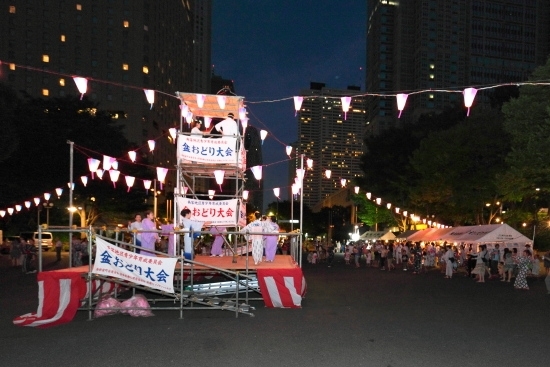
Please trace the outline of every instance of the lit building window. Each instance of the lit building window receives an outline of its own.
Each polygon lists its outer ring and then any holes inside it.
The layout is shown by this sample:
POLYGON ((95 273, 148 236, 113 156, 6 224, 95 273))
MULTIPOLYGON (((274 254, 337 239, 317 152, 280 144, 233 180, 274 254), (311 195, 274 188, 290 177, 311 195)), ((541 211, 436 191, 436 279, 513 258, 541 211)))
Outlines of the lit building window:
POLYGON ((65 86, 65 80, 66 79, 62 78, 60 79, 59 80, 59 85, 61 86, 65 86))
POLYGON ((430 69, 433 69, 431 70, 435 69, 435 65, 433 63, 431 64, 430 65, 430 69))
POLYGON ((143 66, 143 70, 142 68, 144 74, 148 74, 149 72, 148 68, 147 66, 143 66))
POLYGON ((76 10, 81 11, 82 9, 82 5, 80 4, 76 4, 76 10))
POLYGON ((14 6, 9 6, 9 13, 14 14, 16 13, 16 7, 14 6))
POLYGON ((66 40, 66 39, 65 35, 61 35, 60 38, 61 42, 65 42, 66 40))
POLYGON ((129 67, 128 64, 124 63, 122 65, 122 69, 126 71, 130 68, 129 67))
POLYGON ((429 99, 434 99, 434 94, 429 94, 429 99))
POLYGON ((14 63, 10 63, 9 65, 9 69, 13 71, 14 69, 15 71, 16 67, 14 63))
POLYGON ((430 79, 434 79, 435 75, 434 74, 430 74, 429 77, 430 79))
POLYGON ((49 90, 47 89, 42 89, 42 95, 45 96, 49 96, 49 90))
POLYGON ((49 55, 44 54, 42 57, 42 61, 45 63, 48 63, 49 61, 49 55))
POLYGON ((123 24, 124 27, 127 28, 129 27, 129 21, 124 21, 123 24))

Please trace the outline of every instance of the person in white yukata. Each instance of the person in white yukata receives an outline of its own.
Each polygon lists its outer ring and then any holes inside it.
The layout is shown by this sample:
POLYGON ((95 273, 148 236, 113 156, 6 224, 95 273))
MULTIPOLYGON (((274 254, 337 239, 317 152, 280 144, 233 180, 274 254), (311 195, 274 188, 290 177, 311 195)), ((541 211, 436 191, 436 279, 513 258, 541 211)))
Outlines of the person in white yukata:
POLYGON ((263 242, 264 236, 261 234, 264 232, 269 232, 271 227, 270 224, 265 221, 258 219, 260 213, 256 212, 253 215, 255 219, 251 222, 241 230, 241 234, 242 233, 250 232, 255 234, 250 234, 250 238, 252 242, 252 255, 255 265, 257 265, 262 261, 263 253, 263 242))

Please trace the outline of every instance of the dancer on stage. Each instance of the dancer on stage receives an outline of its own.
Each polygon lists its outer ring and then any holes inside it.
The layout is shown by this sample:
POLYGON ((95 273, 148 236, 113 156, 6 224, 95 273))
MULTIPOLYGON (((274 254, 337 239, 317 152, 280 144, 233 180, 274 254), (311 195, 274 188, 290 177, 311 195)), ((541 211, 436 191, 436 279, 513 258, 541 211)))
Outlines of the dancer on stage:
POLYGON ((264 235, 265 242, 265 246, 266 262, 274 262, 279 238, 279 227, 277 223, 273 221, 273 216, 264 216, 263 219, 265 220, 268 234, 264 235))
POLYGON ((252 242, 252 255, 256 266, 262 261, 263 251, 263 232, 268 232, 270 226, 268 226, 267 221, 262 221, 258 219, 260 216, 259 212, 255 212, 252 216, 253 216, 253 221, 251 222, 241 230, 241 233, 251 232, 255 234, 250 234, 250 238, 252 242))
MULTIPOLYGON (((141 254, 147 256, 156 256, 155 252, 144 251, 147 250, 155 251, 155 245, 160 239, 159 234, 155 232, 143 232, 141 236, 141 244, 142 250, 141 254)), ((145 214, 145 218, 142 222, 142 230, 146 231, 157 230, 156 225, 154 217, 154 213, 149 209, 145 214)))
POLYGON ((211 255, 209 256, 213 257, 217 256, 221 257, 223 256, 223 252, 222 248, 224 241, 224 236, 226 232, 226 228, 222 227, 213 226, 210 228, 210 232, 214 239, 213 244, 212 242, 211 255))

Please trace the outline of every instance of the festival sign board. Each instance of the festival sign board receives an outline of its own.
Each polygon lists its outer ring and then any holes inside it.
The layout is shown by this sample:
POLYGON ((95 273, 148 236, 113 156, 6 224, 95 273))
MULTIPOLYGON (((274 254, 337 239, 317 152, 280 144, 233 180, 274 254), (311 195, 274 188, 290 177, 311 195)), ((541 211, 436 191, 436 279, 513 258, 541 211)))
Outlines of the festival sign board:
POLYGON ((243 144, 239 144, 239 153, 237 158, 237 137, 229 136, 223 136, 220 138, 207 138, 200 136, 179 134, 177 142, 177 156, 179 161, 187 161, 200 163, 221 164, 227 164, 233 166, 238 165, 239 168, 246 169, 246 156, 243 144))
POLYGON ((246 210, 244 204, 237 199, 219 200, 202 200, 183 197, 177 197, 178 209, 180 210, 187 209, 191 210, 191 220, 196 221, 210 221, 212 225, 227 227, 233 227, 237 224, 239 226, 246 226, 246 210))

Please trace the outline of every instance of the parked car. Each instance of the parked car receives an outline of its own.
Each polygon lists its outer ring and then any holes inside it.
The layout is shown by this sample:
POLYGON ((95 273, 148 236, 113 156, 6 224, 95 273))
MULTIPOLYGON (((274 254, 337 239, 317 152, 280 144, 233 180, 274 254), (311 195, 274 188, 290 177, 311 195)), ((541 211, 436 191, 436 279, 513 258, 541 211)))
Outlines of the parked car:
MULTIPOLYGON (((41 232, 41 243, 42 249, 47 251, 53 247, 53 236, 51 232, 41 232)), ((30 239, 34 239, 34 243, 38 248, 39 242, 39 232, 23 232, 21 233, 20 234, 20 238, 21 237, 28 241, 30 239)))

